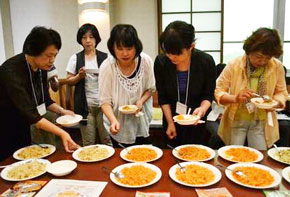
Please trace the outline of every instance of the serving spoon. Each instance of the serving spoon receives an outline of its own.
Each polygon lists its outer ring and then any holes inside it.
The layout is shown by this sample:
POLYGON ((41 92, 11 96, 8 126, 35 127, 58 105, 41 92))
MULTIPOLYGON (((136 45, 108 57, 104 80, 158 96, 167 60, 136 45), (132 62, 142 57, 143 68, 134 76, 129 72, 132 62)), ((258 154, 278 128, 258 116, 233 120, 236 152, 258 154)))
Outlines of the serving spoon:
POLYGON ((277 144, 273 144, 274 147, 278 153, 281 159, 282 155, 280 151, 276 145, 277 144))
POLYGON ((234 172, 236 175, 245 177, 246 176, 243 172, 239 170, 235 171, 234 170, 227 167, 221 164, 216 164, 216 166, 221 168, 224 169, 234 172))
POLYGON ((115 172, 112 171, 108 168, 104 166, 101 168, 101 169, 106 172, 111 173, 116 177, 121 179, 124 178, 126 177, 122 174, 122 173, 117 171, 115 172))
POLYGON ((120 143, 118 143, 119 146, 126 150, 128 154, 131 154, 129 150, 124 146, 120 143))
POLYGON ((259 97, 263 99, 268 102, 270 102, 272 100, 268 95, 264 95, 262 96, 256 93, 253 93, 254 96, 259 97))
POLYGON ((31 143, 36 145, 42 148, 47 149, 50 147, 46 146, 45 146, 35 142, 31 142, 31 143))
POLYGON ((170 145, 168 143, 166 146, 173 150, 175 150, 179 155, 183 155, 181 154, 180 154, 178 150, 170 145))
POLYGON ((180 168, 180 170, 183 174, 185 172, 186 168, 185 166, 181 166, 180 162, 176 159, 175 160, 175 161, 180 168))

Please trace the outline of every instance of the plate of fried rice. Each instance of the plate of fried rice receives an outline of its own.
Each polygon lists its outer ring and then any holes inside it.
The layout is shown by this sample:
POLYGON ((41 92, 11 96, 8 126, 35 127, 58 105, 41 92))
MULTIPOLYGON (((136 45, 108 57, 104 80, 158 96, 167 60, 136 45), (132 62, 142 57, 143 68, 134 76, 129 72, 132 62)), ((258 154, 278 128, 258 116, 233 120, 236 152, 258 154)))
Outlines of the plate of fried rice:
POLYGON ((20 161, 8 166, 1 171, 1 176, 4 180, 11 181, 20 181, 29 180, 42 175, 46 173, 48 165, 52 164, 51 163, 50 161, 43 159, 32 159, 30 160, 20 161))
POLYGON ((55 146, 48 144, 40 144, 40 146, 38 145, 32 145, 25 147, 24 147, 20 149, 15 152, 14 151, 13 158, 14 158, 18 160, 38 159, 46 157, 54 153, 56 150, 55 146))
POLYGON ((75 160, 83 162, 95 162, 104 160, 112 156, 115 152, 114 148, 110 146, 101 144, 95 144, 97 145, 93 145, 82 147, 76 150, 72 155, 75 160))

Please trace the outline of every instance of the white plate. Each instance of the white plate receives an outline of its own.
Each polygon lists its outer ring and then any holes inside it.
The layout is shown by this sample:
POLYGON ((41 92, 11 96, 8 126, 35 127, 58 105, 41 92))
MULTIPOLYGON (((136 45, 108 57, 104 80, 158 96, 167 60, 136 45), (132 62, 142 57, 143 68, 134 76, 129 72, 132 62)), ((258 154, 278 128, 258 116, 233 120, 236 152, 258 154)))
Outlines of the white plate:
MULTIPOLYGON (((231 148, 244 148, 256 153, 258 156, 258 158, 254 161, 251 162, 261 162, 259 161, 263 160, 263 154, 259 151, 253 148, 244 146, 236 145, 228 145, 230 146, 225 146, 220 148, 219 150, 218 148, 218 155, 224 159, 232 162, 238 162, 240 161, 236 161, 230 158, 230 157, 225 154, 225 151, 229 150, 231 148)), ((245 163, 247 163, 246 161, 245 163)))
POLYGON ((118 166, 111 171, 113 172, 120 172, 123 168, 127 167, 131 167, 135 165, 141 165, 155 171, 157 173, 156 176, 150 183, 142 185, 136 186, 132 186, 123 184, 119 182, 118 181, 113 173, 110 173, 110 177, 111 181, 120 186, 128 188, 140 188, 148 186, 153 184, 160 180, 162 173, 160 169, 156 166, 152 164, 146 163, 129 163, 118 166))
POLYGON ((285 180, 289 183, 290 183, 290 166, 287 167, 282 170, 282 175, 285 180))
POLYGON ((278 172, 266 166, 260 164, 250 163, 235 163, 237 164, 233 164, 227 167, 228 169, 232 169, 230 170, 226 170, 225 171, 226 176, 232 181, 240 185, 250 188, 258 189, 262 189, 273 188, 279 185, 281 181, 281 177, 278 172), (274 181, 271 185, 267 186, 253 186, 244 184, 238 181, 232 176, 232 172, 231 170, 233 170, 237 167, 254 167, 259 168, 265 170, 266 170, 274 177, 274 181))
POLYGON ((40 147, 37 145, 33 145, 27 146, 17 150, 17 151, 14 152, 13 157, 14 158, 18 160, 25 160, 34 159, 38 159, 46 157, 54 153, 56 150, 55 146, 48 144, 41 144, 39 145, 45 146, 50 148, 50 153, 47 154, 41 157, 36 158, 32 158, 26 159, 19 157, 18 154, 25 149, 31 147, 40 147))
POLYGON ((1 176, 4 180, 11 181, 20 181, 29 180, 37 177, 42 175, 46 173, 48 166, 49 164, 50 166, 51 162, 47 160, 43 159, 30 159, 32 160, 28 160, 20 161, 16 162, 11 165, 7 166, 6 168, 1 171, 1 176), (22 179, 12 179, 8 177, 7 176, 8 171, 12 170, 15 167, 21 164, 27 163, 35 160, 38 161, 38 162, 46 164, 46 169, 42 172, 41 172, 37 175, 30 177, 22 179))
POLYGON ((77 163, 75 161, 69 160, 59 160, 61 161, 57 161, 48 166, 47 171, 55 176, 64 176, 70 173, 77 167, 77 163))
POLYGON ((157 160, 163 155, 163 151, 159 148, 151 145, 134 145, 122 150, 120 153, 120 157, 124 160, 130 162, 137 162, 133 160, 131 160, 126 158, 126 154, 127 156, 129 150, 129 153, 131 149, 136 148, 148 148, 152 149, 157 153, 157 157, 151 160, 145 161, 142 162, 151 162, 157 160))
POLYGON ((135 105, 124 105, 119 107, 119 111, 124 114, 133 114, 137 111, 138 107, 135 105), (131 109, 129 110, 125 110, 122 108, 126 107, 127 106, 131 109))
POLYGON ((98 74, 99 73, 99 69, 85 69, 85 73, 92 74, 98 74))
POLYGON ((169 173, 170 178, 176 182, 183 185, 193 187, 204 187, 212 185, 218 182, 222 177, 222 175, 220 171, 215 167, 209 164, 201 162, 196 162, 192 161, 190 162, 182 162, 179 164, 183 167, 187 166, 188 165, 192 165, 190 164, 196 165, 207 168, 208 170, 212 171, 215 176, 214 180, 212 182, 205 184, 201 184, 195 185, 197 184, 191 184, 185 183, 181 181, 176 178, 176 170, 180 168, 177 164, 176 164, 170 168, 169 173))
POLYGON ((182 125, 192 125, 196 123, 196 120, 197 122, 200 118, 199 116, 195 115, 177 115, 173 117, 173 120, 179 124, 182 125), (183 116, 184 118, 184 120, 178 120, 177 117, 179 116, 183 116))
POLYGON ((114 148, 110 146, 101 144, 95 144, 97 145, 93 145, 82 147, 73 152, 73 154, 72 155, 75 160, 83 162, 95 162, 104 160, 112 156, 115 152, 114 148), (89 160, 84 160, 80 159, 78 155, 80 152, 81 151, 87 148, 93 147, 95 146, 99 146, 97 147, 105 148, 107 149, 109 153, 107 157, 97 160, 93 160, 87 161, 89 160))
MULTIPOLYGON (((277 161, 285 164, 290 165, 290 163, 287 163, 279 160, 279 157, 276 156, 277 150, 274 148, 272 148, 267 151, 268 156, 277 161)), ((290 150, 290 147, 278 147, 278 150, 290 150)))
POLYGON ((56 121, 57 123, 65 127, 71 127, 76 125, 84 118, 80 115, 76 114, 74 116, 68 115, 64 115, 57 118, 56 121))
POLYGON ((271 109, 278 104, 278 102, 274 100, 273 99, 271 103, 262 103, 263 101, 263 99, 258 97, 259 98, 252 98, 251 101, 256 107, 263 109, 271 109))
POLYGON ((215 156, 215 151, 212 149, 206 146, 201 145, 189 144, 187 145, 183 145, 179 146, 172 150, 172 154, 177 158, 184 161, 193 161, 191 160, 185 159, 179 156, 178 152, 176 151, 178 151, 182 148, 189 147, 194 147, 207 150, 207 151, 210 155, 211 156, 205 159, 197 160, 195 161, 207 161, 213 159, 215 156))

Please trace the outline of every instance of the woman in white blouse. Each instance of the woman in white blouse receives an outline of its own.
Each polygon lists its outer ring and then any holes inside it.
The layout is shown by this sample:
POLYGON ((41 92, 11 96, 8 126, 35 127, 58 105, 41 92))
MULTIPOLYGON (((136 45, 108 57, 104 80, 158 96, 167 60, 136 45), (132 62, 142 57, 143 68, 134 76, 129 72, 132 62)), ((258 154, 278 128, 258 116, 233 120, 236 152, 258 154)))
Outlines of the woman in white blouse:
POLYGON ((153 105, 152 104, 152 92, 155 91, 155 81, 153 71, 153 61, 148 55, 142 52, 142 44, 138 37, 136 30, 132 25, 125 25, 121 24, 116 26, 112 29, 108 44, 108 48, 112 56, 108 57, 101 65, 99 79, 99 96, 101 108, 104 114, 104 124, 105 128, 110 134, 114 147, 119 147, 118 142, 125 146, 129 146, 135 144, 144 144, 149 143, 149 125, 152 118, 153 105), (118 110, 120 106, 126 105, 133 104, 139 107, 135 114, 125 115, 118 110), (136 117, 136 114, 140 111, 144 112, 143 116, 136 117))

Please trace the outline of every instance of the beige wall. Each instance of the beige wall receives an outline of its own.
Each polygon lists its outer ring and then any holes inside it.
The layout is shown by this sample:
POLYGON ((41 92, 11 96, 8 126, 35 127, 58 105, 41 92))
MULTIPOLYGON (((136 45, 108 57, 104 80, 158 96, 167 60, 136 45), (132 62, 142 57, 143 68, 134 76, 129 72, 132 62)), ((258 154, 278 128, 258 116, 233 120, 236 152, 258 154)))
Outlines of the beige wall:
POLYGON ((77 0, 10 0, 10 7, 12 30, 14 49, 14 53, 17 54, 21 52, 24 41, 26 37, 29 33, 32 28, 37 25, 43 26, 50 27, 56 30, 60 33, 62 40, 63 45, 55 61, 55 65, 61 78, 66 76, 65 70, 69 57, 74 53, 79 50, 79 46, 76 41, 76 33, 78 29, 78 7, 77 0))
POLYGON ((2 24, 1 9, 0 12, 0 65, 4 62, 6 58, 4 44, 4 36, 3 31, 2 24))
MULTIPOLYGON (((78 0, 4 0, 10 3, 11 24, 12 34, 11 38, 13 39, 10 43, 12 50, 14 47, 14 55, 21 52, 24 40, 32 28, 37 25, 50 27, 58 31, 61 36, 63 44, 62 48, 55 62, 60 78, 64 78, 66 75, 66 71, 65 71, 69 57, 81 49, 80 45, 76 42, 76 34, 79 26, 78 9, 78 0)), ((143 51, 152 57, 153 61, 158 53, 157 22, 157 0, 110 0, 110 21, 111 27, 119 23, 128 23, 133 25, 137 30, 144 47, 143 51)), ((107 39, 102 40, 102 45, 106 46, 107 39)))
POLYGON ((136 28, 139 37, 143 44, 143 51, 149 55, 154 60, 158 52, 158 37, 157 18, 158 20, 157 11, 157 0, 110 0, 111 27, 117 24, 122 23, 132 24, 136 28))

